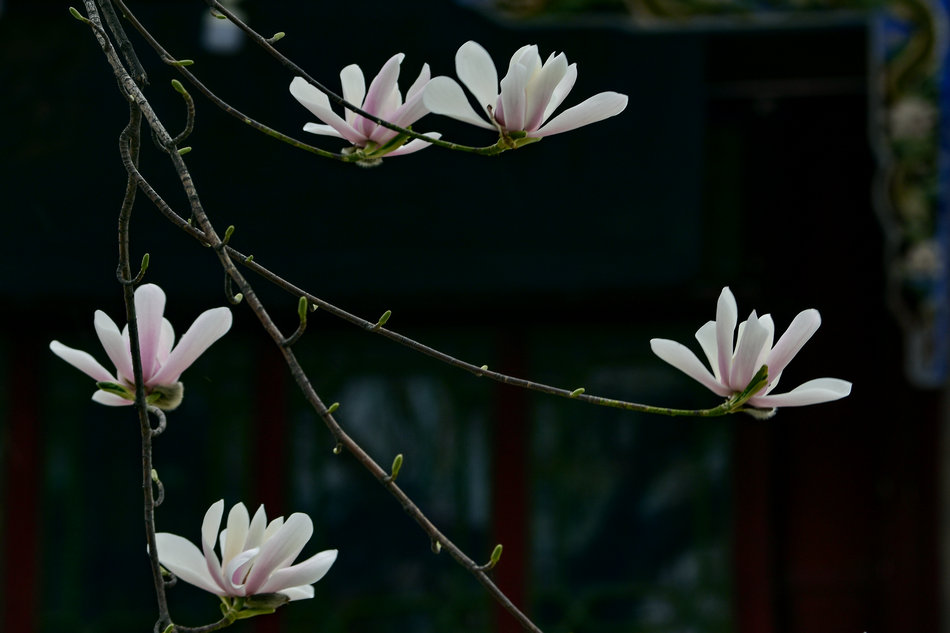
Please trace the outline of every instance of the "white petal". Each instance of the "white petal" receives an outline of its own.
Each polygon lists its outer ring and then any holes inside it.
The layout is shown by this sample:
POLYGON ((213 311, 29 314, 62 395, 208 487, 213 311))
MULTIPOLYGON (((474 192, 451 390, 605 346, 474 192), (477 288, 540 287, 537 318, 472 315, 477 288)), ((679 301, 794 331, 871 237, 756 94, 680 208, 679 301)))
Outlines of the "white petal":
POLYGON ((100 404, 108 406, 127 406, 135 403, 133 400, 127 400, 115 394, 100 390, 97 390, 92 396, 92 400, 100 404))
MULTIPOLYGON (((341 70, 340 75, 342 90, 342 95, 344 100, 355 106, 362 108, 366 92, 365 80, 361 68, 355 64, 351 64, 341 70)), ((346 108, 345 121, 353 127, 356 117, 356 113, 346 108)))
POLYGON ((174 328, 168 320, 163 318, 160 338, 157 353, 157 358, 160 364, 164 364, 174 344, 174 328))
POLYGON ((166 363, 153 377, 150 385, 169 385, 178 381, 183 371, 189 366, 211 345, 227 332, 231 326, 232 318, 230 310, 224 306, 206 311, 200 315, 182 337, 178 344, 169 355, 166 363))
MULTIPOLYGON (((362 109, 380 118, 388 119, 390 115, 401 102, 398 92, 397 83, 401 64, 404 54, 400 53, 394 55, 385 63, 368 88, 362 109)), ((353 126, 368 138, 378 124, 358 116, 353 126)))
POLYGON ((286 588, 278 592, 287 596, 291 601, 314 598, 314 588, 310 585, 305 585, 303 586, 286 588))
POLYGON ((230 595, 230 586, 223 577, 220 562, 214 552, 215 539, 223 516, 224 502, 222 498, 213 504, 206 513, 202 525, 202 549, 207 569, 211 577, 220 588, 224 595, 230 595))
POLYGON ((833 378, 821 378, 809 381, 786 393, 753 397, 749 402, 752 406, 764 408, 802 406, 832 401, 848 396, 851 391, 851 382, 833 378))
POLYGON ((260 589, 260 593, 268 593, 281 592, 288 588, 312 584, 322 579, 335 561, 338 553, 336 549, 321 552, 298 564, 275 571, 260 589))
POLYGON ((523 65, 515 64, 501 82, 501 111, 496 113, 496 119, 508 130, 525 130, 525 120, 526 98, 525 89, 528 77, 528 69, 523 65))
POLYGON ((330 109, 330 105, 328 97, 301 77, 295 77, 290 84, 290 92, 299 102, 322 121, 336 130, 341 137, 357 145, 365 144, 366 138, 330 109))
POLYGON ((562 103, 572 89, 577 77, 577 71, 576 64, 570 64, 568 67, 564 76, 555 88, 548 103, 545 108, 542 118, 542 122, 547 120, 562 103))
POLYGON ((135 290, 134 299, 144 382, 148 385, 150 377, 156 372, 163 327, 162 323, 166 299, 165 294, 160 287, 154 284, 144 284, 135 290))
POLYGON ((525 130, 537 130, 544 121, 548 103, 551 99, 554 91, 567 73, 568 66, 565 54, 561 53, 545 63, 541 70, 531 77, 526 87, 525 130))
POLYGON ((97 310, 94 317, 94 326, 100 341, 106 353, 115 366, 119 380, 133 384, 133 374, 131 357, 126 340, 124 340, 115 323, 104 312, 97 310))
POLYGON ((266 526, 266 514, 262 503, 259 507, 251 521, 245 543, 245 548, 253 548, 258 547, 264 542, 264 533, 266 526))
POLYGON ((781 372, 819 328, 821 321, 819 312, 813 308, 801 312, 797 315, 771 351, 768 358, 769 371, 777 373, 781 372))
POLYGON ((119 382, 116 378, 88 353, 83 351, 68 347, 54 340, 49 345, 50 350, 59 357, 92 378, 98 382, 119 382))
POLYGON ((729 288, 724 287, 717 302, 716 321, 716 333, 718 356, 719 375, 724 383, 728 382, 731 372, 732 359, 734 347, 733 337, 738 317, 737 307, 735 299, 729 288))
POLYGON ((236 594, 246 595, 245 586, 245 580, 248 573, 248 566, 255 560, 259 553, 259 548, 252 548, 248 550, 239 552, 223 567, 223 574, 227 582, 236 594))
POLYGON ((426 107, 431 112, 449 117, 487 129, 493 129, 492 125, 478 115, 472 107, 459 84, 449 77, 440 76, 432 79, 427 85, 423 93, 423 100, 426 107))
MULTIPOLYGON (((415 139, 398 148, 398 149, 388 153, 387 156, 399 156, 413 153, 431 146, 432 144, 419 139, 415 139)), ((441 138, 441 133, 428 132, 423 134, 425 136, 436 139, 441 138)))
POLYGON ((259 556, 248 576, 245 591, 250 595, 261 593, 261 588, 270 576, 274 572, 289 560, 293 560, 300 552, 312 535, 313 529, 312 522, 306 514, 294 513, 287 520, 280 529, 263 543, 259 556))
POLYGON ((250 518, 247 510, 243 503, 238 503, 232 507, 228 515, 227 528, 222 533, 221 551, 222 555, 221 563, 225 568, 233 558, 245 550, 245 543, 248 533, 250 518))
POLYGON ((182 580, 217 595, 224 595, 223 591, 213 579, 207 568, 205 558, 199 549, 189 541, 177 535, 166 533, 158 533, 155 535, 156 541, 156 547, 160 563, 182 580))
POLYGON ((718 395, 723 396, 728 396, 732 394, 730 390, 718 382, 709 371, 702 364, 693 352, 678 342, 665 339, 652 339, 650 342, 652 351, 661 359, 693 378, 718 395))
POLYGON ((554 118, 538 130, 527 134, 532 137, 542 137, 571 130, 617 115, 625 109, 628 101, 628 96, 613 92, 604 92, 591 97, 582 103, 563 112, 554 118))
POLYGON ((719 373, 718 358, 718 352, 716 336, 716 325, 715 321, 709 321, 696 332, 695 337, 702 349, 717 381, 722 382, 722 378, 719 373))
POLYGON ((756 367, 756 363, 763 353, 763 349, 768 336, 768 329, 760 323, 754 312, 741 330, 732 364, 731 372, 728 383, 732 390, 738 392, 744 390, 760 367, 756 367))
POLYGON ((314 134, 337 137, 338 138, 344 138, 335 128, 329 125, 309 122, 303 126, 303 131, 314 134))
POLYGON ((498 97, 498 78, 495 66, 488 52, 480 45, 473 41, 468 41, 459 48, 455 57, 457 75, 462 82, 474 96, 479 107, 484 110, 488 106, 495 107, 498 97))
POLYGON ((419 75, 407 91, 406 96, 406 101, 408 101, 417 95, 421 95, 426 85, 431 78, 431 72, 428 64, 424 63, 419 75))

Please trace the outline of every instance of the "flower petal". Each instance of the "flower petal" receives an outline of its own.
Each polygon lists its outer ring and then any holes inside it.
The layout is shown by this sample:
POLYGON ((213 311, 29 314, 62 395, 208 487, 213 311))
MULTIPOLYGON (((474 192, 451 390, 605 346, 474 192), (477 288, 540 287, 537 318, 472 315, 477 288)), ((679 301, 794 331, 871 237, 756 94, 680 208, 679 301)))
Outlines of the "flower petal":
POLYGON ((784 394, 772 394, 754 397, 749 400, 749 404, 755 407, 768 408, 798 406, 802 406, 832 401, 848 396, 852 386, 850 382, 833 378, 819 378, 807 382, 784 394))
POLYGON ((166 300, 165 294, 160 287, 154 284, 144 284, 135 290, 134 300, 144 383, 149 384, 149 379, 158 369, 158 356, 162 335, 163 323, 163 316, 166 300))
POLYGON ((526 87, 526 101, 524 130, 537 130, 544 121, 548 103, 551 99, 554 91, 567 73, 568 66, 565 54, 561 53, 544 63, 540 71, 531 76, 526 87))
POLYGON ((127 406, 135 403, 133 400, 128 400, 115 394, 100 390, 97 390, 92 396, 92 400, 100 404, 108 406, 127 406))
POLYGON ((279 593, 286 595, 291 601, 314 598, 314 588, 310 585, 303 585, 305 586, 292 587, 281 590, 279 593))
POLYGON ((744 390, 760 367, 756 367, 756 363, 763 354, 763 347, 768 337, 768 328, 764 326, 753 312, 741 330, 732 364, 731 372, 727 384, 735 393, 744 390))
POLYGON ((301 77, 295 77, 290 84, 290 91, 293 97, 322 121, 338 132, 339 136, 356 145, 363 145, 366 141, 366 137, 358 132, 343 119, 331 110, 329 100, 326 95, 301 77))
POLYGON ((229 562, 236 556, 245 550, 245 543, 249 528, 249 514, 243 503, 233 505, 228 515, 227 526, 226 530, 221 533, 222 537, 220 547, 222 556, 221 563, 223 567, 227 567, 229 562))
POLYGON ((217 595, 224 595, 222 591, 209 572, 204 557, 199 549, 187 539, 170 533, 157 533, 155 537, 156 541, 156 548, 161 565, 173 573, 181 580, 217 595))
POLYGON ((477 114, 471 106, 460 85, 453 79, 444 76, 440 76, 432 79, 427 85, 423 93, 423 100, 426 107, 431 112, 449 117, 487 129, 494 129, 492 125, 477 114))
MULTIPOLYGON (((340 75, 342 90, 342 95, 344 100, 355 106, 362 108, 366 92, 365 80, 361 68, 355 64, 351 64, 341 70, 340 75)), ((351 110, 345 108, 345 121, 352 126, 355 124, 356 113, 351 110)))
POLYGON ((658 357, 689 376, 720 396, 728 396, 732 394, 731 390, 718 382, 709 371, 702 364, 693 352, 678 342, 665 339, 652 339, 650 342, 652 350, 658 357))
POLYGON ((160 365, 165 363, 172 348, 174 343, 174 328, 168 320, 163 318, 160 338, 157 353, 157 358, 160 365))
POLYGON ((220 562, 214 552, 215 539, 223 514, 224 502, 222 498, 210 506, 204 517, 202 525, 202 549, 207 569, 211 577, 224 593, 218 595, 230 595, 229 584, 224 580, 220 562))
POLYGON ((507 75, 501 82, 501 105, 495 113, 496 119, 508 130, 525 130, 525 110, 527 101, 525 91, 528 78, 528 68, 520 64, 514 64, 507 75))
POLYGON ((797 315, 771 351, 768 357, 769 372, 777 375, 782 372, 788 364, 819 328, 821 321, 819 312, 813 308, 801 312, 797 315))
POLYGON ((736 327, 738 316, 737 306, 734 296, 728 287, 724 287, 717 302, 716 323, 716 337, 717 343, 719 375, 722 382, 727 383, 731 375, 732 358, 734 347, 733 337, 736 327))
POLYGON ((715 321, 709 321, 696 332, 695 337, 702 349, 713 372, 714 377, 718 382, 722 382, 722 378, 719 373, 718 358, 718 352, 716 334, 716 325, 715 321))
MULTIPOLYGON (((401 102, 397 84, 401 62, 404 58, 404 54, 398 52, 386 62, 369 86, 362 109, 380 118, 388 120, 390 115, 401 102)), ((364 136, 369 137, 377 126, 375 122, 358 116, 354 127, 361 132, 364 136)))
POLYGON ((263 503, 255 513, 254 517, 251 520, 245 544, 245 548, 251 548, 258 547, 264 542, 264 534, 266 526, 266 515, 263 503))
POLYGON ((462 82, 474 96, 479 107, 483 110, 488 106, 495 107, 498 99, 498 80, 496 68, 488 52, 480 45, 473 41, 468 41, 459 48, 455 57, 457 75, 462 82))
POLYGON ((88 353, 83 351, 68 347, 55 340, 49 344, 50 350, 59 357, 92 378, 98 382, 119 382, 116 378, 88 353))
POLYGON ((116 367, 118 380, 134 384, 131 357, 127 343, 123 338, 116 325, 104 312, 97 310, 94 316, 94 326, 100 341, 107 355, 116 367))
POLYGON ((428 64, 424 63, 418 76, 406 93, 405 98, 407 102, 417 95, 421 95, 424 90, 426 85, 431 78, 431 72, 428 64))
POLYGON ((189 366, 212 344, 227 332, 231 326, 232 318, 230 310, 226 307, 220 307, 203 312, 195 321, 182 337, 178 344, 169 355, 167 361, 152 378, 149 385, 169 385, 177 382, 183 371, 189 366))
POLYGON ((294 559, 300 552, 312 535, 313 529, 312 522, 306 514, 294 513, 287 520, 278 531, 265 540, 261 548, 260 554, 248 576, 245 590, 249 596, 261 592, 261 588, 270 576, 278 569, 294 559))
POLYGON ((555 88, 548 103, 545 108, 542 118, 542 122, 547 120, 553 113, 563 102, 572 89, 577 77, 577 71, 576 64, 570 64, 567 69, 565 74, 555 88))
MULTIPOLYGON (((414 139, 395 150, 385 155, 390 156, 399 156, 413 153, 431 146, 432 144, 419 139, 414 139)), ((436 139, 441 138, 442 134, 435 132, 429 132, 422 134, 425 136, 436 139)))
POLYGON ((339 138, 344 138, 335 128, 329 125, 309 122, 302 127, 303 131, 314 134, 320 135, 331 136, 339 138))
POLYGON ((625 109, 629 98, 625 95, 613 92, 604 92, 591 97, 580 104, 564 111, 539 129, 528 133, 532 137, 542 137, 571 130, 617 115, 625 109))
POLYGON ((322 579, 335 561, 339 552, 335 549, 321 552, 298 564, 275 571, 258 591, 262 593, 271 593, 280 592, 289 588, 312 584, 322 579))

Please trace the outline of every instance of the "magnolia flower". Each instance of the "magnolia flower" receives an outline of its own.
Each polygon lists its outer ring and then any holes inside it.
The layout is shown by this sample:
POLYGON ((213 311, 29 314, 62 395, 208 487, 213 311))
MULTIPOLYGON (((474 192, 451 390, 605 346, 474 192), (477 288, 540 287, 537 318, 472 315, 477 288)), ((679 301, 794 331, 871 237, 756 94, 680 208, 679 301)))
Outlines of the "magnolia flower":
POLYGON ((712 373, 700 362, 694 353, 680 343, 664 339, 651 339, 651 348, 660 358, 699 382, 719 396, 730 397, 745 390, 763 364, 768 368, 767 383, 746 402, 754 408, 770 410, 764 413, 767 418, 775 407, 808 405, 837 400, 850 394, 851 383, 840 379, 822 378, 811 380, 786 393, 770 394, 778 383, 783 370, 820 326, 820 316, 817 310, 809 309, 799 313, 773 347, 774 325, 770 315, 757 316, 754 310, 748 319, 739 325, 737 340, 733 341, 738 312, 735 298, 727 286, 720 294, 715 321, 709 321, 698 330, 695 335, 712 369, 712 373))
MULTIPOLYGON (((135 291, 134 298, 138 327, 144 386, 149 403, 164 409, 173 409, 180 404, 184 387, 179 381, 181 374, 213 343, 227 332, 231 325, 232 317, 229 308, 223 307, 208 310, 201 314, 173 348, 174 332, 172 325, 163 316, 166 297, 161 288, 153 284, 144 284, 135 291)), ((132 405, 136 397, 128 325, 121 333, 113 320, 98 309, 94 317, 94 325, 105 352, 116 368, 114 375, 107 370, 88 353, 68 347, 55 340, 49 344, 53 353, 102 384, 92 397, 94 401, 110 406, 132 405)))
POLYGON ((456 72, 487 116, 487 121, 474 111, 458 83, 447 77, 435 77, 425 89, 424 102, 430 111, 489 129, 495 129, 495 123, 504 132, 524 131, 527 137, 536 138, 567 131, 617 115, 626 108, 628 96, 614 92, 600 93, 548 120, 568 95, 577 77, 576 63, 568 65, 565 53, 553 54, 542 64, 537 45, 526 45, 517 50, 511 58, 507 74, 500 82, 500 94, 496 69, 488 52, 476 42, 470 41, 462 45, 456 53, 456 72))
POLYGON ((291 600, 313 598, 314 592, 312 585, 324 576, 337 558, 337 550, 325 550, 295 565, 291 565, 311 537, 313 530, 312 520, 304 513, 294 513, 285 521, 281 516, 268 523, 262 504, 251 520, 243 502, 233 506, 228 515, 226 529, 222 530, 218 539, 221 558, 216 555, 214 548, 224 509, 224 500, 219 500, 208 509, 203 519, 201 550, 185 538, 169 533, 156 533, 156 547, 160 563, 182 580, 221 597, 246 597, 263 594, 281 593, 291 600))
MULTIPOLYGON (((290 92, 299 102, 325 124, 307 123, 303 130, 312 133, 343 138, 364 151, 369 159, 408 154, 427 147, 431 143, 418 139, 408 142, 395 131, 346 109, 344 119, 332 111, 328 97, 301 77, 295 77, 290 84, 290 92)), ((366 90, 363 73, 357 64, 346 66, 340 73, 344 100, 359 107, 365 111, 400 127, 407 128, 429 112, 423 102, 422 94, 430 79, 429 64, 424 64, 418 77, 409 89, 404 103, 397 84, 403 54, 399 53, 388 59, 366 90)), ((424 135, 436 139, 440 138, 440 134, 431 132, 424 135)))

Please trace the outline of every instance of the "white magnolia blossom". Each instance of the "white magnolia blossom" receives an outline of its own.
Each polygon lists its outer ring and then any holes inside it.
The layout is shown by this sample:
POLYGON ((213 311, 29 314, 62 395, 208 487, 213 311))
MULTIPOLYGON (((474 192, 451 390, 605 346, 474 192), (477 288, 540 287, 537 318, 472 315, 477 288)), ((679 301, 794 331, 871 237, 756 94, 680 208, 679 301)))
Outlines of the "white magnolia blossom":
MULTIPOLYGON (((400 53, 390 58, 372 81, 367 91, 363 73, 356 63, 345 67, 340 74, 344 100, 375 116, 406 129, 429 112, 422 99, 424 89, 430 80, 430 70, 428 64, 424 64, 419 75, 408 91, 404 102, 397 83, 404 54, 400 53)), ((431 143, 418 139, 388 147, 387 144, 395 140, 399 133, 349 110, 341 117, 332 110, 328 96, 301 77, 295 77, 290 84, 290 93, 324 124, 308 123, 303 128, 305 132, 342 138, 373 155, 397 156, 411 153, 427 147, 431 143)), ((429 132, 424 135, 436 139, 441 138, 439 133, 429 132)))
POLYGON ((750 406, 768 410, 784 406, 801 406, 837 400, 850 394, 851 382, 833 378, 822 378, 811 380, 786 393, 772 394, 784 369, 819 327, 821 320, 817 310, 807 309, 798 314, 785 332, 773 346, 774 325, 770 315, 757 316, 754 310, 748 319, 738 325, 738 337, 733 341, 738 315, 736 300, 727 286, 722 290, 718 302, 715 321, 709 321, 698 330, 695 335, 712 369, 712 373, 702 364, 694 353, 680 343, 664 339, 651 339, 651 349, 662 359, 721 396, 730 397, 745 390, 758 370, 765 364, 768 368, 767 384, 747 401, 750 406))
POLYGON ((457 75, 474 97, 487 119, 475 112, 458 83, 448 77, 435 77, 425 89, 424 102, 430 111, 489 129, 495 129, 494 122, 505 132, 524 131, 527 137, 541 137, 567 131, 617 115, 626 108, 628 96, 614 92, 600 93, 548 120, 568 95, 577 77, 576 64, 568 64, 565 53, 551 54, 543 64, 536 45, 527 45, 518 49, 511 58, 506 76, 499 83, 496 68, 488 52, 476 42, 468 41, 459 48, 455 57, 457 75))
MULTIPOLYGON (((183 387, 179 380, 182 373, 212 344, 228 331, 232 322, 231 312, 226 306, 202 312, 173 348, 175 336, 173 327, 163 316, 166 298, 161 288, 153 284, 145 284, 136 289, 134 299, 138 327, 144 386, 150 403, 164 409, 173 409, 181 402, 183 387)), ((115 385, 107 391, 100 389, 93 394, 92 400, 108 406, 120 406, 134 404, 135 387, 128 325, 120 332, 114 321, 100 309, 94 314, 94 326, 103 348, 115 367, 115 373, 110 372, 86 352, 68 347, 55 340, 49 346, 52 352, 98 382, 115 385)))
POLYGON ((224 508, 224 500, 219 500, 210 507, 204 517, 201 533, 201 549, 183 537, 168 533, 156 533, 156 547, 160 564, 182 580, 221 597, 247 597, 262 594, 281 593, 291 600, 312 598, 314 594, 313 584, 324 576, 337 558, 337 549, 322 551, 300 563, 292 564, 312 536, 313 523, 307 514, 293 513, 286 521, 280 516, 268 523, 262 504, 251 519, 243 503, 236 504, 229 512, 225 529, 218 534, 224 508), (217 540, 220 550, 220 560, 214 549, 217 540))

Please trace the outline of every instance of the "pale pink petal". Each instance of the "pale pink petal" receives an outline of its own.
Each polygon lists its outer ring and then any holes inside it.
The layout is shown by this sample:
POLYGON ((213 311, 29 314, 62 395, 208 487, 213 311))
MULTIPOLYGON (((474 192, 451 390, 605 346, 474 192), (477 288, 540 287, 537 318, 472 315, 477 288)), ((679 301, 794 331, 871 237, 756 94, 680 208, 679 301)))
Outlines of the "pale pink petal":
POLYGON ((247 595, 244 588, 249 566, 250 566, 259 554, 259 548, 251 548, 251 549, 239 552, 230 560, 225 564, 222 573, 235 594, 242 595, 247 595))
POLYGON ((200 315, 182 337, 178 344, 169 355, 167 362, 153 377, 148 386, 157 385, 169 385, 177 382, 183 371, 189 366, 212 344, 228 331, 232 322, 232 316, 230 310, 224 306, 206 311, 200 315))
POLYGON ((134 299, 144 382, 148 385, 150 377, 158 370, 158 357, 162 333, 162 326, 163 316, 166 300, 165 294, 160 287, 154 284, 144 284, 135 290, 134 299))
POLYGON ((733 338, 738 317, 738 312, 735 299, 729 288, 724 287, 717 302, 716 323, 716 337, 717 343, 719 375, 724 383, 728 382, 731 373, 732 359, 734 347, 733 338))
POLYGON ((732 391, 717 381, 709 371, 689 349, 677 342, 665 339, 651 339, 650 344, 653 351, 658 357, 681 371, 718 395, 725 396, 731 395, 732 391))
MULTIPOLYGON (((398 149, 388 153, 386 156, 399 156, 413 153, 431 146, 432 144, 419 139, 415 139, 398 148, 398 149)), ((422 135, 435 139, 441 138, 441 133, 427 132, 422 135)))
POLYGON ((820 326, 821 320, 819 312, 813 308, 801 312, 797 315, 771 351, 768 358, 770 372, 780 373, 795 356, 806 342, 810 339, 820 326))
POLYGON ((299 102, 322 121, 337 131, 338 135, 356 145, 365 144, 366 138, 330 109, 330 105, 328 97, 301 77, 295 77, 290 84, 290 92, 299 102))
POLYGON ((525 92, 528 76, 528 69, 523 65, 515 64, 501 82, 501 111, 496 113, 496 119, 508 130, 525 130, 525 110, 527 101, 525 92))
POLYGON ((563 102, 575 84, 577 76, 577 71, 576 64, 570 64, 568 67, 564 76, 555 88, 550 99, 545 108, 542 118, 542 122, 547 120, 553 113, 563 102))
POLYGON ((224 579, 220 562, 214 552, 215 539, 223 516, 224 502, 222 498, 213 504, 206 513, 202 525, 202 551, 204 555, 206 567, 211 577, 223 593, 218 595, 230 595, 230 586, 224 579))
POLYGON ((261 592, 261 588, 270 576, 281 566, 298 555, 312 535, 313 529, 312 522, 307 515, 300 513, 293 513, 287 520, 280 529, 264 542, 259 555, 248 576, 245 590, 249 596, 261 592))
POLYGON ((100 404, 107 406, 127 406, 135 403, 133 400, 128 400, 115 394, 100 390, 97 390, 92 396, 92 400, 100 404))
POLYGON ((443 75, 432 79, 427 85, 423 93, 424 104, 428 110, 434 113, 446 116, 487 129, 493 129, 493 126, 477 114, 470 104, 461 87, 456 81, 443 75))
POLYGON ((208 571, 205 558, 199 549, 189 541, 179 536, 168 533, 157 533, 155 537, 156 541, 156 548, 161 565, 173 573, 181 580, 217 595, 225 595, 221 588, 208 571))
POLYGON ((132 361, 127 342, 119 331, 115 323, 104 312, 97 310, 94 317, 94 326, 100 341, 106 353, 117 369, 117 376, 120 382, 133 383, 132 361))
POLYGON ((755 366, 762 354, 763 347, 768 336, 768 329, 760 323, 754 312, 753 312, 739 336, 728 383, 732 390, 736 392, 744 390, 760 367, 755 366))
POLYGON ((851 382, 833 378, 821 378, 809 381, 784 394, 757 396, 749 400, 749 404, 755 407, 765 408, 803 406, 833 401, 848 396, 851 391, 851 382))
POLYGON ((222 555, 221 564, 225 567, 236 556, 245 550, 245 542, 248 534, 250 518, 247 510, 243 503, 238 503, 232 507, 228 515, 226 531, 222 531, 221 550, 222 555))
POLYGON ((98 382, 119 382, 116 378, 88 353, 83 351, 68 347, 54 340, 49 345, 50 350, 59 357, 92 378, 98 382))
MULTIPOLYGON (((479 107, 484 110, 488 106, 495 107, 498 97, 498 80, 496 68, 488 52, 480 45, 473 41, 468 41, 459 48, 455 56, 456 72, 460 80, 474 96, 479 107)), ((437 111, 430 106, 433 112, 437 111)))
MULTIPOLYGON (((422 93, 416 95, 405 103, 394 110, 387 118, 388 121, 396 125, 404 128, 409 127, 419 119, 426 115, 429 111, 425 106, 422 93)), ((398 135, 398 132, 379 124, 370 136, 370 140, 381 146, 398 135)))
POLYGON ((563 112, 536 131, 529 132, 528 136, 535 137, 543 137, 571 130, 617 115, 625 109, 629 98, 625 95, 613 92, 604 92, 591 97, 582 103, 563 112))
POLYGON ((158 349, 157 350, 157 357, 160 364, 164 364, 173 346, 174 340, 174 330, 171 324, 167 319, 163 319, 161 332, 158 349))
POLYGON ((526 87, 526 95, 527 99, 524 130, 537 130, 544 121, 546 109, 555 89, 566 75, 568 66, 565 54, 561 53, 551 59, 549 59, 539 71, 531 76, 526 87))
POLYGON ((258 591, 260 593, 270 593, 281 592, 286 589, 314 583, 322 579, 335 561, 338 553, 336 549, 321 552, 298 564, 280 569, 272 573, 268 579, 258 591))
POLYGON ((421 95, 426 85, 431 78, 431 72, 428 64, 424 63, 418 76, 406 93, 406 97, 405 98, 407 102, 417 95, 421 95))
POLYGON ((717 345, 716 332, 716 325, 715 321, 709 321, 696 332, 695 337, 702 349, 717 381, 722 382, 722 378, 719 373, 718 358, 719 358, 717 345))
POLYGON ((258 547, 263 543, 264 537, 264 533, 266 526, 266 514, 264 509, 264 505, 260 505, 254 516, 251 520, 245 544, 246 547, 251 548, 258 547))
MULTIPOLYGON (((343 99, 349 103, 361 108, 366 94, 366 89, 364 76, 359 66, 354 63, 341 70, 340 75, 343 99)), ((345 121, 352 126, 355 126, 356 113, 345 107, 345 121)))
POLYGON ((341 134, 333 127, 329 125, 308 122, 302 127, 303 131, 314 134, 339 138, 343 138, 341 134))
POLYGON ((515 66, 519 65, 523 66, 527 69, 529 76, 539 70, 542 66, 537 45, 524 45, 515 51, 510 58, 507 72, 510 73, 515 66))
MULTIPOLYGON (((368 89, 363 106, 364 110, 381 118, 388 119, 389 114, 398 106, 398 89, 397 84, 401 63, 405 54, 397 53, 384 64, 379 73, 375 76, 368 89)), ((358 116, 357 122, 354 127, 368 137, 378 124, 358 116)))

